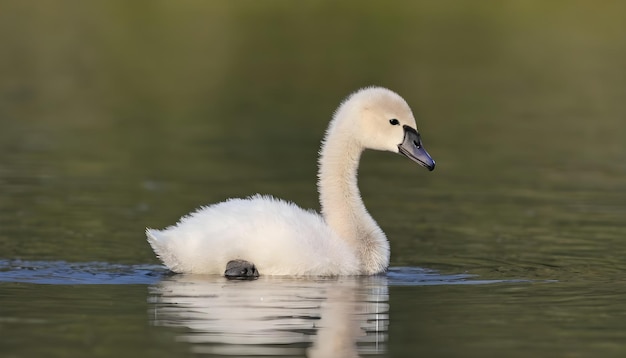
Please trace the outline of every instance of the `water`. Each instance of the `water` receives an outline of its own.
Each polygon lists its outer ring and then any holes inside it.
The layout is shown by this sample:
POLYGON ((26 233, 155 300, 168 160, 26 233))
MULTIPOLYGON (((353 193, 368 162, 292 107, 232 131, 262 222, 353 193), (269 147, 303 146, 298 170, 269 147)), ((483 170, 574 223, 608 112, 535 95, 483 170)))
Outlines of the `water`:
POLYGON ((54 4, 0 3, 0 184, 0 356, 12 357, 325 355, 332 348, 342 356, 522 356, 621 357, 626 353, 625 285, 626 229, 626 50, 624 5, 533 1, 521 3, 484 2, 470 5, 458 1, 385 4, 315 2, 293 7, 290 2, 240 3, 218 2, 88 3, 63 0, 54 4), (387 275, 368 278, 314 279, 263 278, 252 282, 228 282, 221 278, 170 275, 156 260, 143 235, 144 227, 165 227, 198 206, 232 197, 268 193, 316 209, 315 155, 327 121, 341 99, 356 88, 374 83, 400 92, 415 110, 424 143, 438 164, 432 173, 390 153, 365 153, 360 171, 360 184, 366 205, 391 240, 392 268, 387 275))
MULTIPOLYGON (((194 354, 241 356, 249 355, 276 356, 344 357, 387 353, 390 317, 389 292, 392 287, 517 284, 531 281, 480 280, 469 274, 443 275, 431 270, 403 267, 391 268, 387 274, 370 277, 315 278, 262 277, 253 281, 229 281, 223 277, 196 275, 173 275, 159 265, 127 265, 96 262, 84 263, 71 263, 60 261, 13 261, 0 261, 3 284, 15 297, 15 303, 4 306, 2 323, 7 330, 16 331, 25 325, 29 330, 29 335, 45 337, 48 342, 51 328, 62 328, 73 319, 57 312, 49 312, 43 317, 39 312, 78 303, 77 310, 88 312, 89 322, 81 322, 81 328, 87 330, 77 338, 87 341, 77 346, 61 347, 63 354, 97 353, 101 349, 117 354, 137 355, 138 351, 126 351, 127 347, 103 347, 101 339, 92 335, 101 330, 102 315, 114 314, 126 335, 129 318, 126 310, 133 312, 140 306, 145 310, 146 318, 144 330, 162 327, 170 329, 176 338, 168 344, 185 343, 194 354), (41 288, 45 295, 36 295, 41 288)), ((43 345, 18 348, 23 355, 37 354, 48 349, 43 345)), ((118 327, 114 325, 105 334, 116 338, 118 327)), ((55 340, 67 340, 61 333, 55 340)), ((15 349, 7 339, 8 350, 15 349)))

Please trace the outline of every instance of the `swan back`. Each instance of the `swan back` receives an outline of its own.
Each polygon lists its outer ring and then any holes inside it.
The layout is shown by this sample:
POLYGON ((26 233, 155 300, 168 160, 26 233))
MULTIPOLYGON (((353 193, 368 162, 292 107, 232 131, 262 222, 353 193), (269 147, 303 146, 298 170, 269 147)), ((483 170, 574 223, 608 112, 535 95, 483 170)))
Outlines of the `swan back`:
POLYGON ((268 196, 257 195, 244 199, 232 199, 202 208, 184 217, 175 225, 162 230, 146 229, 148 241, 157 255, 172 271, 181 273, 222 274, 229 260, 242 259, 253 262, 263 275, 318 275, 322 276, 355 274, 359 272, 358 261, 353 249, 340 240, 319 215, 311 211, 305 210, 291 203, 268 196))

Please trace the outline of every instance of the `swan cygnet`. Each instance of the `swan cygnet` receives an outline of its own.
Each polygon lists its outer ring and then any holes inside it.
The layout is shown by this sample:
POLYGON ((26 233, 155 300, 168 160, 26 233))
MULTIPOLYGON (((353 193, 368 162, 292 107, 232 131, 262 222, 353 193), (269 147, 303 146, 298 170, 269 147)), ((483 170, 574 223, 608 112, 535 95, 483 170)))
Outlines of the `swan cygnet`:
POLYGON ((163 230, 146 229, 147 239, 156 254, 170 270, 179 273, 218 274, 231 278, 253 278, 260 275, 324 276, 347 275, 371 275, 386 271, 390 257, 389 243, 384 233, 365 208, 357 184, 357 173, 360 156, 364 149, 374 149, 402 154, 430 170, 434 170, 435 162, 423 147, 413 114, 405 100, 393 91, 379 87, 369 87, 358 90, 343 101, 334 114, 320 148, 318 179, 321 213, 303 209, 290 202, 259 194, 243 199, 230 199, 223 202, 203 207, 181 219, 178 223, 163 230))

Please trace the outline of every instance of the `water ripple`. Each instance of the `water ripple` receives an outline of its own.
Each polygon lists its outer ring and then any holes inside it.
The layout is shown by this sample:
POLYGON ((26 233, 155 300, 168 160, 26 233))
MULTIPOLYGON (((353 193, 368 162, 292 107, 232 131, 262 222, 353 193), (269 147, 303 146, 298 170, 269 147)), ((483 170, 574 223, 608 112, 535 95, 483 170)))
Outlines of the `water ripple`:
MULTIPOLYGON (((0 282, 16 282, 38 284, 115 284, 119 285, 128 284, 155 284, 172 274, 162 265, 142 264, 129 265, 100 262, 85 262, 81 263, 61 261, 40 261, 8 260, 0 260, 0 282)), ((453 274, 442 274, 434 270, 416 267, 392 267, 382 276, 386 277, 389 286, 420 286, 443 285, 475 285, 501 283, 509 283, 528 282, 529 280, 520 279, 516 280, 480 280, 477 275, 467 273, 453 274)))
POLYGON ((12 260, 0 260, 0 282, 14 282, 38 284, 74 285, 79 284, 112 284, 116 285, 127 284, 152 284, 157 282, 167 275, 167 270, 159 265, 129 265, 100 262, 88 262, 78 263, 62 261, 34 261, 12 260))

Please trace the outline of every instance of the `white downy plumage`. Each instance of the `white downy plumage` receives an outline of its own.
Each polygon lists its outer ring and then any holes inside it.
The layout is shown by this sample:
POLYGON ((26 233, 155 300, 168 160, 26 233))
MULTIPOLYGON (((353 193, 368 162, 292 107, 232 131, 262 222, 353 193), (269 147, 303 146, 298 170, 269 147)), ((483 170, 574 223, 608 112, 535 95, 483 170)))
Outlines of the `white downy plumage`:
POLYGON ((435 164, 422 146, 411 109, 399 95, 385 88, 369 87, 353 93, 337 109, 328 128, 320 150, 318 182, 322 215, 301 208, 292 203, 268 196, 257 195, 243 199, 234 199, 201 208, 181 219, 178 223, 163 230, 146 229, 148 241, 157 255, 170 270, 181 273, 223 274, 228 261, 239 259, 253 263, 261 275, 327 276, 336 275, 368 275, 384 272, 388 266, 390 254, 388 239, 365 208, 357 184, 357 173, 360 156, 364 149, 384 150, 403 154, 432 171, 435 164))

